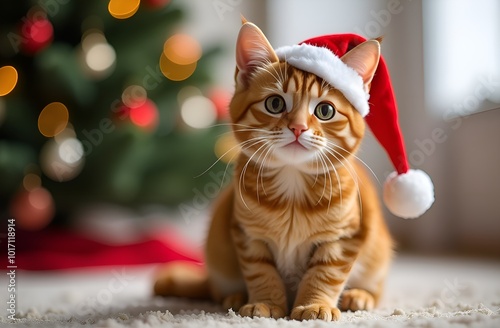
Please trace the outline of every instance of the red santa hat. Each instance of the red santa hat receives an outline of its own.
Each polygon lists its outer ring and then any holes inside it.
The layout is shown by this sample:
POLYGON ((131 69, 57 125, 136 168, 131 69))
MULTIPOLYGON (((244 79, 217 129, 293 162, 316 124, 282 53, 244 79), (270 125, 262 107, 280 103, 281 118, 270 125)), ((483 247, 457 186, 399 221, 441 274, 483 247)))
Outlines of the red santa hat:
POLYGON ((395 215, 404 218, 415 218, 426 212, 434 202, 434 188, 430 178, 424 171, 410 169, 405 149, 404 142, 398 121, 397 105, 395 99, 389 74, 384 60, 381 56, 376 72, 372 80, 369 95, 365 90, 362 79, 355 70, 347 66, 340 58, 349 51, 366 40, 360 36, 352 34, 339 34, 322 36, 307 40, 298 45, 287 46, 276 49, 276 53, 280 59, 285 60, 291 65, 302 70, 312 73, 322 78, 335 88, 341 91, 344 95, 365 119, 373 133, 388 154, 396 171, 391 173, 385 181, 383 195, 384 201, 389 210, 395 215))

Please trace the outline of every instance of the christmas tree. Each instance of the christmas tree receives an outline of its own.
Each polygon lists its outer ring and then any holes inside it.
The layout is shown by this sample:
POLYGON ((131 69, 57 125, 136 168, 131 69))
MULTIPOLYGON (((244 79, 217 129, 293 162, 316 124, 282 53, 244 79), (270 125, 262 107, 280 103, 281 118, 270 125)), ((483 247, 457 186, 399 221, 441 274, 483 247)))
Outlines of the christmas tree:
POLYGON ((43 228, 57 217, 56 222, 64 222, 76 208, 96 202, 109 202, 135 207, 151 204, 174 205, 195 196, 193 192, 214 181, 214 175, 205 170, 215 163, 212 172, 224 171, 224 164, 218 161, 213 147, 228 128, 216 122, 223 120, 228 100, 224 92, 214 90, 209 63, 221 49, 204 45, 189 35, 178 32, 176 28, 186 15, 181 2, 162 0, 86 0, 21 0, 14 2, 2 2, 0 9, 0 204, 2 216, 15 217, 19 226, 29 229, 43 228))

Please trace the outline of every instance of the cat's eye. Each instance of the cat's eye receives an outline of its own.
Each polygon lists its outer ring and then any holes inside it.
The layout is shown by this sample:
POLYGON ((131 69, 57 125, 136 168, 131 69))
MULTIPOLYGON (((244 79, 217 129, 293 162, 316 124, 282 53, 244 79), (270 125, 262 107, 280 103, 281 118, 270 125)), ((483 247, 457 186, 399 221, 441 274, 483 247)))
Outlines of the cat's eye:
POLYGON ((285 101, 282 97, 277 95, 275 95, 268 97, 265 101, 265 107, 268 112, 272 114, 277 114, 281 113, 286 109, 286 105, 285 101))
POLYGON ((322 102, 317 105, 315 109, 314 114, 317 118, 324 121, 332 119, 335 115, 336 111, 333 105, 327 102, 322 102))

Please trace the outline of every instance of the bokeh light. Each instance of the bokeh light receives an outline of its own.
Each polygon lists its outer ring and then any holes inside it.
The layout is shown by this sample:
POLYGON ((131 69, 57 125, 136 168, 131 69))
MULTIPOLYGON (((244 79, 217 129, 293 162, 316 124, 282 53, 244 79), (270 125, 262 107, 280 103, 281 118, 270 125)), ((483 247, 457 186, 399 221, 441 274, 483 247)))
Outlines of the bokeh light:
POLYGON ((164 46, 164 50, 163 52, 167 59, 174 63, 178 65, 189 65, 195 63, 200 59, 202 54, 202 50, 200 45, 197 40, 190 36, 186 34, 179 34, 174 35, 165 41, 164 46))
POLYGON ((136 13, 139 8, 140 0, 110 0, 108 6, 108 10, 111 15, 115 18, 120 19, 126 19, 132 17, 136 13))
POLYGON ((103 72, 108 70, 114 66, 116 59, 116 55, 115 51, 113 47, 107 43, 97 43, 92 46, 85 54, 85 61, 88 67, 92 70, 96 72, 103 72))
POLYGON ((158 125, 159 117, 158 109, 155 103, 148 99, 141 105, 130 109, 130 120, 137 126, 150 129, 154 129, 158 125))
POLYGON ((25 175, 23 179, 23 187, 28 191, 30 191, 40 187, 41 185, 41 179, 39 175, 34 173, 29 173, 25 175))
POLYGON ((221 136, 216 142, 214 149, 215 155, 221 160, 226 163, 229 163, 235 160, 240 151, 240 147, 234 137, 230 132, 221 136))
POLYGON ((138 107, 144 104, 147 100, 147 92, 144 87, 137 85, 130 85, 123 91, 122 96, 121 98, 124 105, 130 108, 138 107))
POLYGON ((99 43, 90 48, 89 50, 85 55, 85 60, 90 69, 97 72, 101 72, 106 70, 112 67, 115 63, 116 57, 115 49, 106 43, 99 43))
POLYGON ((41 134, 47 137, 53 137, 55 136, 65 129, 69 119, 69 113, 67 107, 63 104, 59 102, 54 102, 47 105, 41 112, 38 119, 38 127, 41 134))
POLYGON ((219 120, 226 120, 229 116, 229 107, 232 95, 232 94, 225 89, 221 88, 213 88, 209 93, 208 97, 212 100, 217 110, 219 120))
POLYGON ((95 45, 101 43, 107 43, 107 39, 101 31, 102 30, 94 29, 90 29, 83 34, 81 44, 82 50, 86 53, 95 45))
POLYGON ((40 154, 40 163, 42 171, 46 176, 55 181, 60 182, 72 180, 79 175, 83 168, 84 164, 84 149, 82 143, 74 137, 63 138, 58 136, 57 139, 48 140, 42 148, 40 154))
POLYGON ((67 164, 77 164, 83 160, 84 152, 83 145, 78 139, 74 138, 67 138, 59 144, 58 150, 58 154, 60 159, 67 164))
POLYGON ((20 32, 23 38, 23 42, 21 44, 21 49, 26 53, 30 54, 34 54, 40 51, 46 47, 52 42, 54 31, 53 27, 50 21, 45 18, 35 17, 34 13, 40 14, 40 11, 33 10, 33 9, 37 7, 33 7, 32 12, 28 14, 28 19, 24 21, 20 29, 20 32))
POLYGON ((54 139, 57 143, 61 143, 65 140, 69 138, 76 138, 76 133, 71 123, 68 123, 65 129, 57 135, 54 138, 54 139))
POLYGON ((189 126, 195 128, 205 128, 210 126, 214 124, 217 118, 217 114, 215 106, 211 100, 203 96, 194 96, 189 98, 182 104, 181 109, 181 116, 184 122, 189 126))
POLYGON ((15 87, 17 83, 18 79, 18 74, 16 69, 12 66, 4 66, 0 68, 0 96, 4 96, 10 93, 15 87))
POLYGON ((179 91, 177 95, 177 100, 179 104, 181 104, 189 98, 195 96, 202 96, 202 91, 198 88, 194 86, 188 86, 184 87, 180 90, 179 91))
POLYGON ((116 63, 116 53, 114 49, 107 41, 103 33, 97 29, 90 29, 82 35, 81 48, 81 59, 82 57, 84 71, 93 78, 101 79, 107 77, 112 73, 116 63))
POLYGON ((16 218, 16 225, 25 230, 38 230, 43 228, 49 224, 55 215, 55 205, 52 196, 48 190, 42 187, 38 187, 31 190, 23 190, 14 196, 10 206, 10 212, 12 216, 16 218))
POLYGON ((170 60, 162 53, 160 60, 160 67, 161 71, 165 77, 173 81, 182 81, 190 77, 195 71, 197 66, 197 62, 192 63, 187 65, 180 65, 175 63, 170 60))
POLYGON ((24 35, 26 38, 31 40, 37 43, 37 44, 41 44, 45 43, 50 40, 53 36, 53 28, 51 23, 47 20, 37 20, 33 21, 29 21, 30 25, 23 30, 26 31, 24 35))

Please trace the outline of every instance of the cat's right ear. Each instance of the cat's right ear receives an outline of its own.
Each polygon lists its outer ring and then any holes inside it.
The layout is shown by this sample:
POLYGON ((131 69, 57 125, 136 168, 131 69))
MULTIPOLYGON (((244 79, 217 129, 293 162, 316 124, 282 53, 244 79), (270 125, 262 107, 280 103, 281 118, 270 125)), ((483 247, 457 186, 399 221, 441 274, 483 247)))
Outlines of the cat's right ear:
POLYGON ((242 26, 239 33, 236 46, 236 62, 237 66, 236 75, 236 81, 245 85, 248 85, 249 79, 253 72, 260 67, 279 61, 277 56, 269 42, 261 30, 254 24, 246 21, 242 26))
POLYGON ((374 39, 363 42, 343 56, 341 59, 345 64, 355 70, 360 75, 363 80, 365 91, 369 92, 372 80, 377 69, 380 58, 380 42, 378 39, 374 39))

